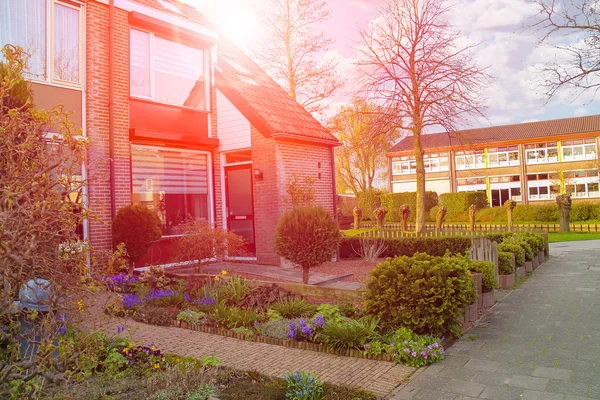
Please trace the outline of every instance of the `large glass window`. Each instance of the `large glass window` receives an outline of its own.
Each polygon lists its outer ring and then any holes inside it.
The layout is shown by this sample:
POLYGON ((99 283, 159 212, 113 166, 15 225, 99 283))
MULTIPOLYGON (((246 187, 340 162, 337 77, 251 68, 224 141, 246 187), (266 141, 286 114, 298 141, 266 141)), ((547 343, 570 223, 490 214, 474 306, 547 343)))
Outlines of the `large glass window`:
POLYGON ((585 160, 594 159, 596 158, 596 143, 594 138, 590 138, 586 139, 582 139, 561 142, 561 145, 563 157, 563 161, 585 160))
POLYGON ((82 84, 82 16, 81 7, 75 3, 55 0, 1 0, 0 5, 0 47, 9 44, 22 47, 31 57, 28 62, 27 77, 31 79, 72 84, 82 84))
POLYGON ((515 165, 519 165, 519 159, 518 146, 514 145, 515 146, 511 146, 492 148, 488 148, 488 167, 511 166, 515 165))
POLYGON ((463 152, 457 152, 455 157, 456 169, 459 170, 463 170, 477 168, 485 168, 485 159, 483 150, 475 150, 477 151, 463 152))
POLYGON ((185 152, 176 150, 133 145, 132 150, 132 179, 133 195, 132 199, 134 204, 143 204, 157 212, 161 221, 164 234, 179 234, 177 227, 187 216, 197 219, 209 219, 209 204, 208 155, 200 152, 185 152))
MULTIPOLYGON (((424 166, 425 172, 440 172, 449 171, 449 158, 448 153, 433 153, 424 155, 424 166)), ((416 174, 416 165, 415 156, 410 156, 394 157, 392 160, 392 169, 393 175, 408 174, 416 174)))
POLYGON ((542 143, 530 144, 525 145, 525 155, 527 164, 549 163, 554 162, 558 162, 558 149, 557 142, 546 142, 542 143))
POLYGON ((130 63, 131 95, 152 99, 157 102, 199 109, 207 109, 206 95, 208 80, 207 81, 204 65, 204 54, 203 50, 187 46, 158 37, 152 33, 131 29, 130 52, 130 63))

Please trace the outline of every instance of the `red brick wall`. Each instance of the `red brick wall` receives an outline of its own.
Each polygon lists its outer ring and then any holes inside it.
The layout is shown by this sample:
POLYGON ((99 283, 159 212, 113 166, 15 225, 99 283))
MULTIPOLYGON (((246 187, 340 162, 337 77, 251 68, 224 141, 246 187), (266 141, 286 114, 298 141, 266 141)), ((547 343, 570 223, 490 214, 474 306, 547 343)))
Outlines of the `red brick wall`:
POLYGON ((254 214, 257 260, 258 264, 280 265, 280 257, 274 252, 274 241, 275 231, 280 215, 291 206, 286 200, 288 184, 295 174, 302 183, 305 177, 310 176, 315 178, 314 188, 317 202, 333 212, 333 180, 331 168, 331 150, 328 146, 282 141, 266 138, 252 126, 251 135, 253 168, 262 171, 264 179, 260 180, 255 179, 253 184, 254 194, 254 214), (321 167, 317 167, 320 161, 321 167))
MULTIPOLYGON (((111 212, 109 170, 109 68, 109 10, 108 6, 97 2, 87 2, 86 9, 86 107, 87 133, 89 140, 89 157, 90 161, 89 180, 89 189, 90 207, 93 213, 90 223, 90 240, 97 249, 108 249, 111 245, 111 212)), ((117 210, 131 202, 129 123, 129 28, 127 12, 115 7, 114 22, 114 47, 113 52, 116 67, 114 71, 114 131, 116 206, 117 210)))

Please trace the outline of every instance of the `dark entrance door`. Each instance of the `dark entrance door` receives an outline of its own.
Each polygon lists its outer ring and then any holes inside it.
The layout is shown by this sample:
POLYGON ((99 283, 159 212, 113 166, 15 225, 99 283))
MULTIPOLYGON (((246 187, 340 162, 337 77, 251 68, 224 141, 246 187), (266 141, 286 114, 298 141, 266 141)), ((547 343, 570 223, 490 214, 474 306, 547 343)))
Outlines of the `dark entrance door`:
POLYGON ((254 232, 253 209, 252 176, 252 165, 240 165, 225 167, 226 191, 226 200, 227 226, 228 230, 241 236, 245 239, 246 244, 249 255, 254 256, 256 251, 255 246, 254 232))

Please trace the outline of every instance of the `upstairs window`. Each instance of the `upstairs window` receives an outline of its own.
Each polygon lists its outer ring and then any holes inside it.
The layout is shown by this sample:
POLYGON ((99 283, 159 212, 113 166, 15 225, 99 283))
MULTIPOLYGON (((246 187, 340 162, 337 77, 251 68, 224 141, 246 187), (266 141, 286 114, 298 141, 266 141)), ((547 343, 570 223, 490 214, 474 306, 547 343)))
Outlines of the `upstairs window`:
POLYGON ((563 161, 585 160, 596 159, 596 144, 594 138, 589 138, 587 139, 581 139, 577 140, 565 141, 561 142, 561 146, 563 155, 563 161))
POLYGON ((132 96, 172 105, 207 110, 208 81, 205 69, 205 55, 203 50, 181 44, 161 38, 151 33, 131 28, 130 41, 130 88, 132 96))
POLYGON ((71 85, 81 85, 83 80, 82 40, 83 34, 83 13, 80 5, 72 1, 44 0, 1 0, 0 5, 0 47, 9 44, 23 48, 30 56, 26 77, 34 80, 71 85))
POLYGON ((463 170, 479 168, 486 168, 485 159, 483 150, 477 150, 473 151, 460 151, 456 153, 455 160, 457 170, 463 170))
POLYGON ((493 148, 488 148, 488 166, 493 167, 508 166, 519 165, 519 159, 518 146, 514 145, 514 146, 501 147, 493 148))
POLYGON ((529 164, 547 163, 558 162, 558 149, 557 142, 546 142, 542 143, 530 144, 525 145, 525 151, 526 163, 529 164))
MULTIPOLYGON (((424 166, 425 172, 440 172, 449 171, 449 160, 448 153, 433 153, 424 155, 424 166)), ((392 160, 392 169, 393 175, 408 174, 416 174, 416 163, 415 156, 410 156, 394 157, 392 160)))

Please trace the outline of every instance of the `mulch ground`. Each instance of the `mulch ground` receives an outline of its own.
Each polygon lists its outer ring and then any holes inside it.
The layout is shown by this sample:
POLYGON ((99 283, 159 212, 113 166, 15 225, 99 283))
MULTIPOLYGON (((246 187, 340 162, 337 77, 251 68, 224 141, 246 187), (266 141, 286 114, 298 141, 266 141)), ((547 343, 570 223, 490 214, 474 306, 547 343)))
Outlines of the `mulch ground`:
POLYGON ((365 261, 361 259, 343 259, 338 262, 327 262, 319 266, 311 268, 310 272, 328 274, 341 276, 346 275, 351 273, 353 275, 343 280, 345 281, 362 282, 370 275, 371 270, 385 259, 378 259, 374 261, 365 261))

